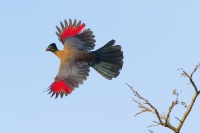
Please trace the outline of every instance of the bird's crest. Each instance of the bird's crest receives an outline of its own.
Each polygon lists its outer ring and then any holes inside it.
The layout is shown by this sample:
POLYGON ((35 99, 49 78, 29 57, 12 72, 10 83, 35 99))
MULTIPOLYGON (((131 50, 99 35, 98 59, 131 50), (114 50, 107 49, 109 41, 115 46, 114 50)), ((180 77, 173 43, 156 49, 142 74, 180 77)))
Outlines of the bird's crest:
POLYGON ((59 40, 63 43, 65 39, 71 36, 75 36, 82 31, 82 30, 85 26, 85 25, 83 22, 82 25, 80 20, 77 24, 76 18, 72 24, 72 20, 70 18, 69 20, 69 25, 68 22, 65 20, 64 19, 64 24, 61 22, 60 21, 61 29, 57 26, 56 25, 57 31, 56 33, 59 38, 59 40))

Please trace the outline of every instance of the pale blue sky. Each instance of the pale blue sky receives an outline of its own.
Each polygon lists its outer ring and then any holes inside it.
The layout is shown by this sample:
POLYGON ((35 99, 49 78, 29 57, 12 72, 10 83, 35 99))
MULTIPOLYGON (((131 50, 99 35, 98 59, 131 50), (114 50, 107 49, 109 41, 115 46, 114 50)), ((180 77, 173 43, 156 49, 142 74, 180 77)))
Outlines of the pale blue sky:
MULTIPOLYGON (((194 92, 187 79, 180 76, 180 71, 176 70, 181 67, 190 72, 200 61, 200 1, 196 0, 125 0, 120 2, 112 0, 108 0, 94 1, 90 0, 78 1, 59 0, 55 1, 43 0, 38 0, 30 1, 22 0, 14 1, 9 0, 0 2, 0 24, 1 48, 0 57, 1 63, 0 68, 1 78, 0 82, 1 86, 0 101, 0 132, 5 133, 114 133, 148 133, 148 130, 152 130, 156 133, 173 133, 169 130, 162 127, 145 128, 151 124, 157 118, 150 114, 144 114, 134 118, 134 114, 139 111, 136 104, 132 101, 131 97, 133 97, 131 90, 126 86, 126 82, 151 101, 158 109, 162 113, 166 113, 171 102, 175 98, 171 95, 173 89, 181 90, 180 101, 184 100, 188 104, 191 97, 194 92), (96 36, 96 49, 100 47, 112 39, 116 39, 116 44, 120 44, 124 52, 124 66, 118 78, 111 81, 108 81, 91 68, 90 76, 88 77, 87 81, 67 97, 55 99, 43 92, 52 82, 57 73, 59 65, 59 61, 56 56, 44 50, 50 43, 55 42, 61 50, 62 45, 57 38, 55 25, 59 25, 59 22, 69 18, 80 20, 85 23, 87 28, 91 28, 96 36)), ((199 97, 191 113, 182 129, 181 133, 196 132, 199 130, 197 121, 200 119, 199 111, 200 107, 199 97)), ((185 109, 181 106, 177 106, 172 113, 171 122, 177 126, 178 121, 173 117, 180 117, 185 109)), ((200 71, 198 71, 194 79, 200 88, 200 71)))

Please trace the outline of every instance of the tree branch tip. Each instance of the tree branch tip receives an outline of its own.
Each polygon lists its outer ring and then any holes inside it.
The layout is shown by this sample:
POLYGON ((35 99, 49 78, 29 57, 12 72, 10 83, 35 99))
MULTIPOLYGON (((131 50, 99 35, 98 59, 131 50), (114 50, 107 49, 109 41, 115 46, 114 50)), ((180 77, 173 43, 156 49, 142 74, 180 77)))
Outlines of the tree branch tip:
POLYGON ((130 85, 126 82, 125 82, 128 87, 130 85))
POLYGON ((149 128, 155 126, 159 126, 161 124, 157 124, 148 126, 146 127, 149 128))
POLYGON ((196 67, 197 69, 200 65, 200 62, 196 67))
POLYGON ((131 87, 127 82, 125 82, 128 87, 132 89, 133 89, 132 85, 131 87))
POLYGON ((136 116, 141 114, 145 112, 146 112, 148 111, 144 109, 134 115, 135 118, 136 116))
POLYGON ((151 133, 153 133, 155 132, 151 130, 147 130, 151 133))
POLYGON ((190 85, 192 83, 187 83, 187 85, 190 85))
POLYGON ((182 121, 177 117, 175 117, 178 121, 182 123, 182 121))
POLYGON ((183 68, 178 68, 177 71, 182 70, 183 72, 183 68))

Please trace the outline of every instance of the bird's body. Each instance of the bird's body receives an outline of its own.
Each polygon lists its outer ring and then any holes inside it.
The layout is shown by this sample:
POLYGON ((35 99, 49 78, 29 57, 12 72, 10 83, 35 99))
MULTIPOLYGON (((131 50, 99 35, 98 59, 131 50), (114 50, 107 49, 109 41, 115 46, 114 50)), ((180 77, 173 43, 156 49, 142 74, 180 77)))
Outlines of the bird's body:
POLYGON ((77 25, 76 19, 72 25, 72 20, 69 20, 69 26, 65 19, 65 25, 61 24, 61 29, 57 27, 58 32, 56 33, 60 40, 64 46, 63 50, 58 50, 55 43, 50 44, 46 50, 54 53, 60 60, 60 65, 59 70, 54 82, 50 86, 49 90, 52 95, 56 94, 56 99, 60 93, 61 98, 64 94, 66 95, 70 94, 74 89, 79 87, 79 84, 82 84, 89 74, 89 68, 92 67, 103 76, 108 79, 111 79, 118 76, 123 64, 123 53, 121 50, 121 46, 117 45, 113 46, 115 41, 113 39, 101 48, 95 51, 90 52, 95 47, 95 42, 93 32, 89 29, 81 30, 86 26, 79 21, 77 25))
POLYGON ((66 46, 63 50, 55 51, 54 53, 60 60, 60 61, 64 63, 73 61, 78 60, 85 60, 90 61, 95 57, 91 54, 87 52, 83 51, 79 51, 70 47, 71 46, 66 46))

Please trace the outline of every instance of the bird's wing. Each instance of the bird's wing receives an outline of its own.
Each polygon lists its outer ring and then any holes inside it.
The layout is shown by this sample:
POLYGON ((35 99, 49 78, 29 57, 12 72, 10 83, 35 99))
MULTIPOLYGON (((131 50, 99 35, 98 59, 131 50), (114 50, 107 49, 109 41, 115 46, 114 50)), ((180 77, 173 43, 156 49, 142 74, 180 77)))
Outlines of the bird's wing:
POLYGON ((56 94, 56 98, 60 95, 62 99, 63 95, 67 95, 66 96, 71 93, 74 89, 79 87, 79 84, 83 84, 83 81, 86 80, 90 70, 89 69, 89 65, 85 62, 81 61, 77 61, 72 63, 74 65, 72 65, 68 63, 61 63, 60 66, 58 74, 55 79, 55 80, 51 85, 49 88, 49 94, 52 93, 51 97, 56 94))
POLYGON ((76 18, 72 24, 72 19, 69 19, 69 23, 65 20, 64 19, 64 24, 61 22, 60 21, 61 28, 57 27, 59 26, 56 26, 57 30, 56 35, 57 33, 58 38, 63 44, 64 45, 69 45, 78 49, 79 50, 87 51, 89 52, 93 49, 94 49, 95 44, 96 40, 94 38, 93 32, 89 29, 83 29, 85 26, 85 24, 80 21, 77 24, 76 18), (72 42, 74 43, 71 43, 72 42))

